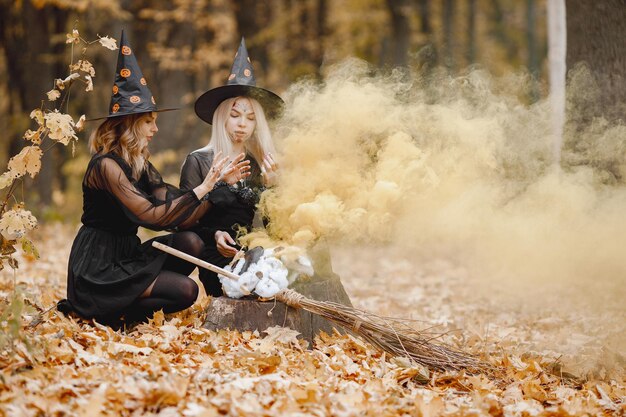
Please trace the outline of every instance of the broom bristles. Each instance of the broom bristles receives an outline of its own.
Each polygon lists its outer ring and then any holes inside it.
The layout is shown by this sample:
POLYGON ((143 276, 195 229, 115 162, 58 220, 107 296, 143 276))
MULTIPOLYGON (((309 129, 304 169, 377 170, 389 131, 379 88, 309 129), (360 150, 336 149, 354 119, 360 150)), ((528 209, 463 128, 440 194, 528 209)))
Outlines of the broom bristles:
POLYGON ((407 325, 405 320, 383 317, 337 303, 310 299, 290 289, 285 289, 276 294, 275 298, 291 307, 300 308, 322 317, 358 335, 377 348, 393 356, 405 357, 432 370, 443 371, 456 371, 464 369, 470 373, 482 373, 492 370, 491 366, 481 361, 475 356, 455 349, 443 343, 435 343, 428 337, 407 325))
MULTIPOLYGON (((406 320, 383 317, 337 303, 310 299, 290 289, 285 289, 275 295, 275 299, 295 308, 300 308, 322 317, 358 335, 379 349, 393 356, 405 357, 432 370, 445 371, 454 371, 464 369, 470 373, 483 373, 495 370, 492 366, 479 360, 476 356, 459 351, 442 343, 434 343, 432 338, 425 337, 425 333, 420 333, 406 324, 406 320)), ((152 245, 158 249, 202 267, 225 275, 235 279, 239 278, 235 274, 200 259, 168 246, 155 241, 152 245)))

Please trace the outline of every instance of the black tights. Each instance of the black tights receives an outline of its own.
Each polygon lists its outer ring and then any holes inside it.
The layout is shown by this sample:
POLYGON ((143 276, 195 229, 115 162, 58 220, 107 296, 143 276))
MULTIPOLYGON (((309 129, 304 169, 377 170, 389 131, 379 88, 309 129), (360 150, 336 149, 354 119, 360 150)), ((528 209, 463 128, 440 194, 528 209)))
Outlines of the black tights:
MULTIPOLYGON (((171 313, 186 309, 194 303, 198 295, 199 290, 197 284, 187 276, 194 270, 195 265, 176 257, 168 255, 162 270, 157 276, 149 296, 137 299, 133 304, 128 315, 131 321, 142 321, 151 316, 154 312, 162 309, 166 313, 171 313)), ((192 256, 199 257, 204 249, 204 244, 198 235, 192 232, 180 232, 174 234, 171 246, 192 256)))

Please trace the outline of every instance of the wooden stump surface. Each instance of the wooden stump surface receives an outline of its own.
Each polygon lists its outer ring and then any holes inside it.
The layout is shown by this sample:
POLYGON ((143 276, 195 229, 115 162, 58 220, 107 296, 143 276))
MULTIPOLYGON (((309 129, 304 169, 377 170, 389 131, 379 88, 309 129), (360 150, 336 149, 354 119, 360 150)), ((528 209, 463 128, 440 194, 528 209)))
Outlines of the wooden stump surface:
MULTIPOLYGON (((213 330, 222 329, 227 329, 243 331, 252 331, 257 330, 261 332, 269 327, 276 326, 288 327, 299 332, 302 338, 308 341, 311 345, 316 335, 321 331, 331 334, 334 327, 341 332, 345 332, 345 330, 322 318, 301 309, 295 309, 277 301, 260 301, 255 297, 246 297, 239 299, 234 299, 224 296, 213 299, 207 309, 206 320, 203 327, 213 330)), ((309 298, 321 301, 330 301, 346 305, 353 306, 338 276, 332 272, 326 251, 325 257, 317 257, 317 267, 315 276, 310 278, 306 277, 295 282, 290 288, 309 298)))

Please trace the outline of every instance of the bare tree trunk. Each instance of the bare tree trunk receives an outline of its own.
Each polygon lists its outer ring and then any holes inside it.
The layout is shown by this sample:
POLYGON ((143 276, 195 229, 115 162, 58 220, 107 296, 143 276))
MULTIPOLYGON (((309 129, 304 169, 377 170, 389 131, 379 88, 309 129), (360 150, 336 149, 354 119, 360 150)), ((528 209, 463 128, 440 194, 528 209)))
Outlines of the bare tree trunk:
POLYGON ((431 23, 431 12, 429 0, 414 0, 415 3, 416 11, 419 15, 421 31, 426 35, 427 40, 426 44, 422 46, 417 57, 417 63, 423 70, 427 71, 435 67, 438 61, 438 53, 437 44, 433 33, 433 29, 431 23))
POLYGON ((508 62, 514 62, 518 49, 516 43, 507 32, 507 24, 505 20, 505 16, 501 4, 499 0, 491 0, 491 19, 492 29, 489 31, 496 41, 505 49, 508 62))
POLYGON ((532 104, 539 99, 538 83, 539 75, 539 63, 536 33, 536 0, 526 0, 526 15, 527 21, 526 28, 527 50, 528 51, 527 64, 529 72, 532 78, 529 94, 529 98, 532 104))
POLYGON ((476 0, 468 0, 468 10, 467 23, 468 27, 467 32, 467 53, 466 57, 469 65, 473 64, 476 60, 476 0))
MULTIPOLYGON (((267 2, 261 2, 254 0, 234 0, 234 12, 237 25, 238 34, 249 40, 253 40, 263 26, 267 24, 267 13, 269 12, 267 2)), ((267 70, 268 58, 267 46, 265 42, 252 42, 252 46, 248 41, 249 50, 252 60, 261 62, 261 69, 264 73, 267 70)))
MULTIPOLYGON (((583 63, 589 68, 598 88, 597 94, 582 94, 576 98, 578 102, 578 110, 586 112, 586 117, 602 115, 610 119, 626 119, 626 0, 616 0, 589 1, 581 0, 567 0, 567 66, 569 71, 578 64, 583 63), (595 96, 594 100, 589 102, 591 96, 595 96)), ((568 116, 576 117, 576 115, 570 114, 568 116)))
POLYGON ((390 14, 391 21, 392 37, 391 41, 392 45, 392 51, 391 64, 395 67, 408 65, 408 52, 410 44, 410 36, 411 32, 410 27, 409 16, 410 8, 407 0, 387 0, 387 7, 390 14))
POLYGON ((312 58, 317 70, 316 71, 316 75, 319 80, 321 80, 321 67, 324 61, 325 41, 328 29, 327 24, 328 5, 327 0, 318 0, 316 10, 315 38, 314 47, 312 58))
POLYGON ((564 0, 548 0, 548 36, 549 42, 550 92, 551 115, 553 138, 553 155, 555 163, 559 163, 561 159, 561 151, 563 140, 563 135, 565 114, 566 58, 566 17, 565 4, 564 0))
POLYGON ((444 0, 443 11, 443 58, 444 64, 451 73, 455 67, 455 62, 453 52, 453 35, 454 33, 453 28, 454 22, 455 0, 444 0))
POLYGON ((416 0, 418 9, 419 9, 421 29, 423 33, 430 34, 433 32, 431 23, 430 22, 430 5, 429 0, 416 0))

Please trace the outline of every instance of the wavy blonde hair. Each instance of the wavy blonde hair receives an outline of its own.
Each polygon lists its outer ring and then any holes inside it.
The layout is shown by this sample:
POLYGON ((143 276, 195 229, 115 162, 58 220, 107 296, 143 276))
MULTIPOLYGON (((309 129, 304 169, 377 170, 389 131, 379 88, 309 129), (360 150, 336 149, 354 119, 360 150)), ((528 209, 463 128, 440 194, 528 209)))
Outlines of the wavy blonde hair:
POLYGON ((122 158, 130 165, 134 178, 138 179, 145 169, 147 161, 150 155, 148 150, 147 143, 139 138, 140 124, 148 118, 154 117, 152 113, 148 112, 108 118, 92 134, 89 141, 90 151, 95 154, 101 154, 112 153, 116 154, 122 158))
POLYGON ((259 166, 262 166, 263 158, 266 153, 276 153, 271 134, 263 108, 257 100, 246 96, 237 96, 223 101, 217 108, 213 116, 211 138, 207 146, 200 150, 214 150, 214 153, 221 151, 223 156, 227 156, 231 154, 233 148, 231 140, 226 131, 226 125, 227 119, 234 104, 239 98, 244 98, 249 100, 255 115, 256 123, 255 129, 251 136, 244 144, 245 149, 256 161, 259 166))

